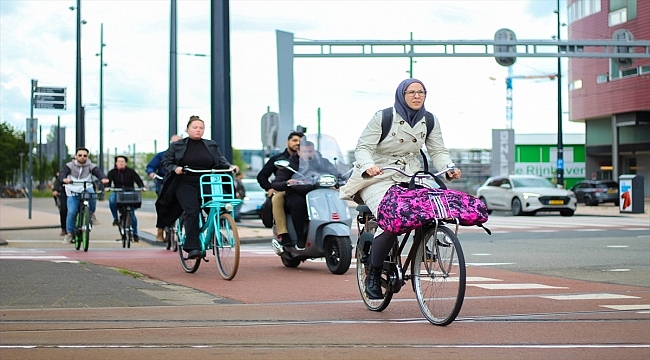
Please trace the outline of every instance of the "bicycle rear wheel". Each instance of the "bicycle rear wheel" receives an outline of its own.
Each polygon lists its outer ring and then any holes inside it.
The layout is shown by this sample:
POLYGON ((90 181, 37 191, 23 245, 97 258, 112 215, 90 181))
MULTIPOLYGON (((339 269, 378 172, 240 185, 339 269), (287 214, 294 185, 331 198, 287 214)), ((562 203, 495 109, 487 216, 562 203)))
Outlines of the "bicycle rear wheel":
POLYGON ((188 259, 188 253, 183 250, 183 246, 186 237, 184 228, 183 223, 183 215, 177 222, 176 226, 178 238, 178 252, 181 265, 184 271, 188 273, 193 273, 197 271, 199 267, 201 262, 201 258, 192 259, 188 259))
POLYGON ((84 207, 82 214, 81 224, 82 224, 81 232, 80 237, 81 235, 81 241, 83 248, 84 252, 88 252, 91 223, 91 219, 90 212, 88 207, 84 207))
POLYGON ((392 299, 393 293, 386 290, 387 281, 386 280, 386 274, 382 274, 382 290, 384 294, 384 299, 370 299, 366 293, 366 288, 365 283, 366 277, 369 272, 370 264, 370 250, 364 251, 364 245, 366 241, 372 241, 375 233, 363 232, 359 238, 356 246, 355 253, 358 288, 362 299, 366 307, 370 310, 379 312, 384 310, 390 303, 392 299))
MULTIPOLYGON (((439 226, 437 230, 433 227, 425 230, 423 240, 417 250, 411 269, 414 289, 418 303, 422 312, 429 322, 435 325, 445 326, 454 321, 461 309, 464 298, 466 286, 466 272, 464 255, 459 240, 452 230, 444 226, 439 226)), ((419 231, 418 237, 422 235, 419 231)))
POLYGON ((222 213, 219 218, 219 233, 214 232, 211 240, 217 261, 218 268, 221 275, 224 279, 229 280, 234 278, 238 269, 240 254, 240 240, 237 227, 233 218, 229 213, 222 213))

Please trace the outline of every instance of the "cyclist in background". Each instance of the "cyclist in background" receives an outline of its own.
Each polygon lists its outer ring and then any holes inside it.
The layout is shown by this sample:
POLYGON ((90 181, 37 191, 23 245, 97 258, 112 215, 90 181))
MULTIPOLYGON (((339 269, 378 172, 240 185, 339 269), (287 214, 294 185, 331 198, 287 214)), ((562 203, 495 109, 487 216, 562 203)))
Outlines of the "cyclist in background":
MULTIPOLYGON (((156 154, 152 160, 148 163, 146 167, 146 171, 150 179, 154 179, 156 175, 161 177, 155 180, 156 188, 156 194, 159 195, 162 188, 163 180, 167 173, 165 169, 161 166, 162 164, 162 160, 165 150, 156 154)), ((157 231, 156 240, 158 242, 163 242, 165 241, 163 233, 165 226, 158 218, 156 224, 157 231)), ((182 139, 182 137, 178 135, 172 135, 170 139, 170 144, 182 139)))
MULTIPOLYGON (((70 184, 74 181, 92 181, 92 175, 99 179, 102 183, 107 184, 108 180, 100 168, 91 162, 89 158, 89 150, 85 148, 81 147, 76 150, 74 160, 66 164, 59 174, 59 179, 65 184, 65 190, 67 197, 67 207, 66 228, 67 234, 64 239, 63 243, 71 243, 73 239, 74 222, 78 212, 79 202, 79 196, 74 196, 74 193, 79 193, 85 191, 94 194, 93 185, 87 186, 84 191, 84 184, 70 184)), ((91 220, 93 225, 100 224, 95 216, 96 204, 96 199, 92 196, 89 202, 89 208, 91 215, 91 220)))
MULTIPOLYGON (((127 167, 128 157, 121 155, 115 157, 115 167, 108 173, 107 177, 109 182, 109 186, 126 190, 130 190, 134 188, 136 184, 143 190, 147 190, 140 176, 131 168, 127 167)), ((114 191, 109 197, 109 207, 113 216, 113 226, 117 226, 119 225, 116 201, 116 194, 114 191)), ((132 211, 133 225, 133 239, 135 243, 139 241, 137 226, 137 219, 135 215, 135 210, 132 211)))

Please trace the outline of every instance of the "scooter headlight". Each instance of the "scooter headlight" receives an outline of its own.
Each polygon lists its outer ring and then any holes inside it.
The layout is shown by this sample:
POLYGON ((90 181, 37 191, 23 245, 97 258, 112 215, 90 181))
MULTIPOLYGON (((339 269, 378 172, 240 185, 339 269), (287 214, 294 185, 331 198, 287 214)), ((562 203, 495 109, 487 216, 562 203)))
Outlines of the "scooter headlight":
POLYGON ((332 175, 321 175, 318 181, 319 185, 323 187, 331 187, 336 185, 336 177, 335 177, 332 175))

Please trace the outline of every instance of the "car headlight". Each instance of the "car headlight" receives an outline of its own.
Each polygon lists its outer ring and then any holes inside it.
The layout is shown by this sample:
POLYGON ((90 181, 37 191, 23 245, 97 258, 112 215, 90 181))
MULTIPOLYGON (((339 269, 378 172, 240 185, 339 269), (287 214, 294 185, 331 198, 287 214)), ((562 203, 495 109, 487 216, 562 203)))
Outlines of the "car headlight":
POLYGON ((540 194, 536 193, 534 193, 524 192, 522 195, 524 199, 527 199, 533 197, 540 197, 540 194))

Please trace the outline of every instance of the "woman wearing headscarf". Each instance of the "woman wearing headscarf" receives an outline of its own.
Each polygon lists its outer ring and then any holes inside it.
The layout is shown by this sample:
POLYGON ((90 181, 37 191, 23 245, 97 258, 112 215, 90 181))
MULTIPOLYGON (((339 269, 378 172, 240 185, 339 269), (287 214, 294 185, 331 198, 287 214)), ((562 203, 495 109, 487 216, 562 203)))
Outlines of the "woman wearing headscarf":
POLYGON ((182 250, 186 252, 189 259, 200 258, 202 254, 199 239, 199 228, 198 217, 201 211, 201 201, 199 179, 202 173, 183 172, 184 166, 197 170, 218 169, 231 169, 238 173, 239 167, 230 164, 220 151, 216 142, 202 138, 205 129, 204 122, 197 116, 191 116, 186 131, 189 137, 172 143, 163 156, 162 167, 167 172, 160 195, 156 203, 156 207, 159 219, 169 227, 184 211, 183 223, 186 233, 186 238, 182 250))
MULTIPOLYGON (((409 178, 395 171, 382 172, 381 168, 387 166, 397 167, 411 174, 421 170, 419 155, 420 148, 424 145, 434 166, 439 170, 455 167, 443 141, 439 120, 434 116, 434 125, 427 137, 426 112, 424 104, 426 97, 426 88, 420 80, 410 78, 401 82, 397 88, 393 108, 392 123, 385 139, 380 142, 382 131, 382 110, 376 113, 366 127, 358 141, 355 151, 355 160, 353 173, 347 184, 341 188, 342 196, 367 205, 373 214, 377 214, 379 204, 388 189, 396 183, 409 181, 409 178)), ((383 299, 380 276, 383 263, 393 244, 397 239, 397 235, 385 232, 378 227, 372 244, 370 260, 370 270, 365 282, 367 296, 373 299, 383 299)), ((461 172, 458 168, 447 172, 447 180, 460 178, 461 172)))

